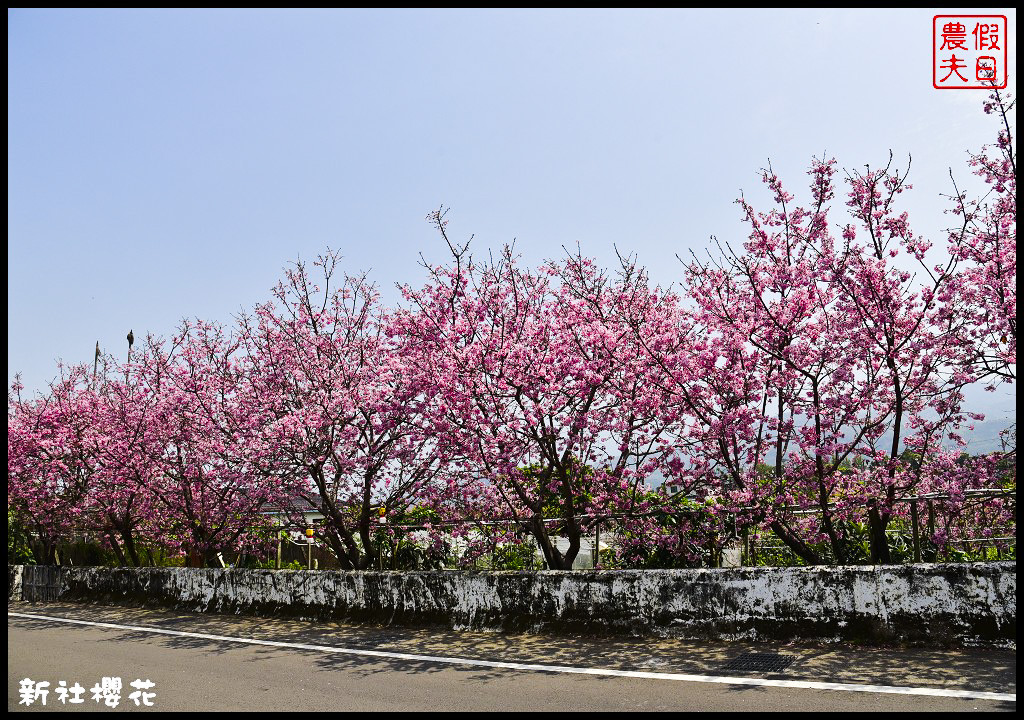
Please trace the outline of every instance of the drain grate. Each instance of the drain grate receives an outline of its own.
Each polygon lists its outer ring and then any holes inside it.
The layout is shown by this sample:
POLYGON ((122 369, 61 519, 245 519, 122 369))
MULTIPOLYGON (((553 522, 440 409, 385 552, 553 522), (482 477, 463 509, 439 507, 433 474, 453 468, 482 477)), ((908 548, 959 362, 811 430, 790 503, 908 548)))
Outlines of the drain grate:
POLYGON ((794 657, 790 656, 772 653, 744 653, 731 659, 720 668, 725 671, 742 672, 777 673, 782 672, 794 661, 794 657))

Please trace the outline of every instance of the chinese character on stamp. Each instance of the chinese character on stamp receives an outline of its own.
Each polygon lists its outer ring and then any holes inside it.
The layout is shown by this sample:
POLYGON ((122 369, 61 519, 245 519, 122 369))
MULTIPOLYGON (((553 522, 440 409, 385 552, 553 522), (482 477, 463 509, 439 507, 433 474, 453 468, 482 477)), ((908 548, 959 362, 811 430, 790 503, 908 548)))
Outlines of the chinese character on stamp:
POLYGON ((1003 88, 1007 87, 1007 67, 1008 53, 1007 18, 1003 15, 936 15, 933 19, 933 87, 940 89, 976 89, 1003 88))

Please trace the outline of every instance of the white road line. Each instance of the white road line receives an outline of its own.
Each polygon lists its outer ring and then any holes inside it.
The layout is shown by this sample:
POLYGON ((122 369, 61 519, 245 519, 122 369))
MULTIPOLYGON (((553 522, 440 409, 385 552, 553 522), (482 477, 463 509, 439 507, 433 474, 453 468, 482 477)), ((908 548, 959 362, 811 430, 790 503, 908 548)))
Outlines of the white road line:
POLYGON ((921 687, 894 686, 769 679, 607 669, 480 660, 476 659, 412 654, 395 652, 265 640, 180 631, 141 626, 133 626, 12 612, 8 612, 8 616, 173 636, 332 653, 372 657, 527 671, 550 672, 663 680, 771 687, 931 696, 1016 702, 1016 694, 921 687))

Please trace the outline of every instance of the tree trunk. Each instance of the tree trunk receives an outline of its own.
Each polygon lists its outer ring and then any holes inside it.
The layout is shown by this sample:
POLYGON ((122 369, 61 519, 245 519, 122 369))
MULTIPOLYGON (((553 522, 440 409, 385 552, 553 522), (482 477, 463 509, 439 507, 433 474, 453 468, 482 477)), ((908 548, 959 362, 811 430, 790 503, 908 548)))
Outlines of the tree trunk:
POLYGON ((892 564, 886 531, 890 516, 879 512, 876 506, 872 505, 868 508, 871 557, 872 564, 892 564))
POLYGON ((122 537, 124 541, 125 548, 134 567, 139 567, 142 565, 134 539, 133 535, 130 528, 126 528, 121 530, 122 537))
POLYGON ((792 532, 781 521, 775 520, 770 526, 772 530, 783 542, 787 547, 805 562, 810 565, 819 565, 824 564, 822 560, 817 553, 792 532))
POLYGON ((122 550, 113 532, 107 531, 107 538, 118 560, 119 563, 123 568, 129 565, 122 550))
POLYGON ((545 559, 546 564, 548 569, 555 570, 563 570, 565 562, 564 558, 558 551, 544 526, 542 518, 535 516, 530 523, 533 534, 536 539, 545 559))

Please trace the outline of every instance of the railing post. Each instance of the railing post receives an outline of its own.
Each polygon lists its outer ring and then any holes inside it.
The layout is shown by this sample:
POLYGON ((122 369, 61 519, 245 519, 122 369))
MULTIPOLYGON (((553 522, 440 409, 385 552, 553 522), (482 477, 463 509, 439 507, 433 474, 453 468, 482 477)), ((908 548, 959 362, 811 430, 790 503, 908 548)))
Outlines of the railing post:
MULTIPOLYGON (((930 498, 927 503, 928 507, 928 529, 930 538, 934 538, 935 532, 935 519, 933 502, 930 498)), ((934 561, 939 562, 939 554, 937 546, 936 548, 934 561)))
POLYGON ((744 566, 754 564, 751 560, 751 536, 750 527, 747 525, 743 525, 743 554, 738 563, 744 566))
POLYGON ((919 525, 918 509, 916 500, 911 500, 911 507, 912 531, 913 542, 914 562, 921 563, 921 549, 919 525))

